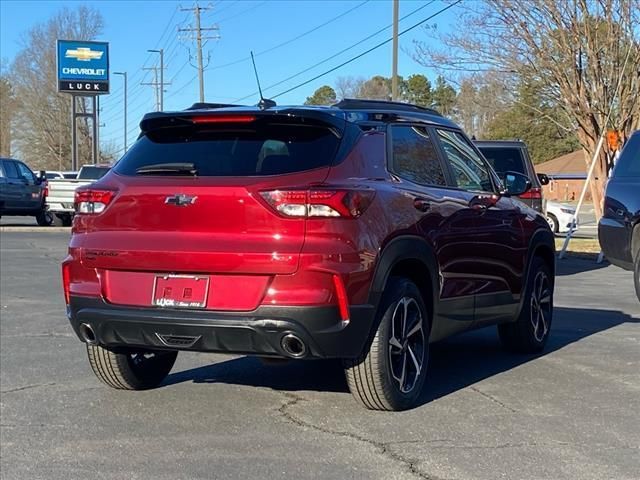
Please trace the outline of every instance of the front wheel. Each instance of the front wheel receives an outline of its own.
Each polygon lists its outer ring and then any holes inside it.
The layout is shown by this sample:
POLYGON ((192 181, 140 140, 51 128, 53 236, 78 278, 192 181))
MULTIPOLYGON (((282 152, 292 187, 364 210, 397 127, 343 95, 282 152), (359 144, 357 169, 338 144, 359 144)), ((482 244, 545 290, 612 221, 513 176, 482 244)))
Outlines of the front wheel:
POLYGON ((345 361, 345 371, 350 391, 356 400, 368 409, 394 411, 410 408, 416 404, 420 395, 425 381, 429 349, 428 341, 430 328, 430 320, 423 299, 417 286, 407 278, 391 277, 378 310, 379 325, 374 338, 367 352, 357 359, 345 361))
POLYGON ((557 219, 553 214, 547 213, 546 219, 550 227, 551 231, 555 234, 559 232, 559 223, 557 219))
POLYGON ((71 214, 56 214, 53 220, 56 226, 60 226, 67 227, 71 226, 73 221, 73 218, 71 214))
POLYGON ((87 353, 92 370, 99 379, 112 388, 128 390, 142 390, 156 387, 166 378, 174 364, 177 357, 177 351, 130 350, 116 351, 94 345, 87 345, 87 353))
POLYGON ((534 353, 542 351, 548 338, 551 326, 553 311, 553 280, 549 268, 541 257, 536 256, 532 261, 528 275, 521 311, 515 322, 498 325, 498 332, 502 344, 509 350, 521 353, 534 353))

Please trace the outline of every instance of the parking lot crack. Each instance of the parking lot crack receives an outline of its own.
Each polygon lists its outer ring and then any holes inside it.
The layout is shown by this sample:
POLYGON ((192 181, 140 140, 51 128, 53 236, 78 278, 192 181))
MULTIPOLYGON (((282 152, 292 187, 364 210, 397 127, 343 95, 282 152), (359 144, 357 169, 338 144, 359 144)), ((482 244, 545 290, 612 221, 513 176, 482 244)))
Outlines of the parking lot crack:
POLYGON ((49 383, 38 384, 34 384, 18 387, 11 389, 0 391, 0 394, 4 394, 13 393, 29 389, 42 387, 55 385, 57 383, 53 382, 49 382, 49 383))
POLYGON ((473 386, 468 387, 473 391, 479 394, 485 398, 505 409, 511 412, 512 413, 519 413, 514 409, 493 396, 473 386))
POLYGON ((295 415, 291 412, 291 408, 306 400, 301 396, 287 392, 280 392, 286 397, 286 401, 277 410, 280 415, 287 421, 300 427, 315 430, 326 434, 350 439, 365 444, 378 452, 385 457, 403 465, 408 472, 415 477, 424 480, 443 480, 443 479, 426 473, 418 469, 416 463, 397 453, 390 449, 390 445, 400 442, 381 442, 370 439, 356 433, 336 430, 317 425, 309 421, 304 420, 295 415))

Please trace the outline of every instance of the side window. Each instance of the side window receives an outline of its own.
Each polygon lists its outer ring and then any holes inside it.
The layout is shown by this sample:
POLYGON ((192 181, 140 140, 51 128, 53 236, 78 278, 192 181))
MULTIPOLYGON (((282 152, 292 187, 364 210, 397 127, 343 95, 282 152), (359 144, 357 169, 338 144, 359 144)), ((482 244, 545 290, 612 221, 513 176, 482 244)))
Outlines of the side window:
POLYGON ((35 180, 33 172, 25 165, 19 162, 15 162, 15 164, 18 168, 19 173, 20 177, 25 179, 27 180, 29 184, 34 184, 35 180))
POLYGON ((483 160, 473 149, 464 137, 464 136, 457 132, 446 130, 437 130, 440 141, 447 158, 451 165, 457 186, 462 189, 476 191, 485 191, 490 192, 494 190, 490 172, 483 160))
POLYGON ((4 160, 3 164, 5 171, 7 177, 16 179, 21 177, 20 176, 14 162, 10 160, 4 160))
POLYGON ((392 147, 392 171, 402 178, 424 185, 446 185, 444 173, 433 142, 425 128, 416 126, 409 126, 391 125, 392 147))

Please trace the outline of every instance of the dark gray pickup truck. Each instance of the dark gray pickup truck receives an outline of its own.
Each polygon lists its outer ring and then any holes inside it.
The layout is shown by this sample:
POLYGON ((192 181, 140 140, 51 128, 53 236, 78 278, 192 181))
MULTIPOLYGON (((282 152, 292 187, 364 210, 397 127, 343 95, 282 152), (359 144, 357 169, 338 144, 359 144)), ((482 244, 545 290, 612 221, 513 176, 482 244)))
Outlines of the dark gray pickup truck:
POLYGON ((21 161, 9 158, 0 158, 0 216, 7 215, 34 216, 37 221, 38 225, 45 226, 52 224, 52 218, 46 209, 45 200, 47 189, 47 180, 38 178, 28 166, 21 161))

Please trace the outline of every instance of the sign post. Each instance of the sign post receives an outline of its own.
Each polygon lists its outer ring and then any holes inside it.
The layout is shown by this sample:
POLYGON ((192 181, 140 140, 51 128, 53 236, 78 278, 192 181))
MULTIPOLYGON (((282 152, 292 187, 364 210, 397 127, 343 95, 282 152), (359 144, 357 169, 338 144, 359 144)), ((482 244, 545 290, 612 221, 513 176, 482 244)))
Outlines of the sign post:
POLYGON ((57 72, 58 92, 71 94, 72 106, 72 170, 78 170, 78 152, 77 117, 90 118, 92 123, 92 163, 97 163, 99 159, 97 95, 109 93, 109 60, 108 43, 102 42, 65 40, 57 40, 57 72), (91 111, 87 113, 87 107, 85 99, 91 98, 91 111), (77 96, 82 99, 82 107, 78 110, 77 96))

